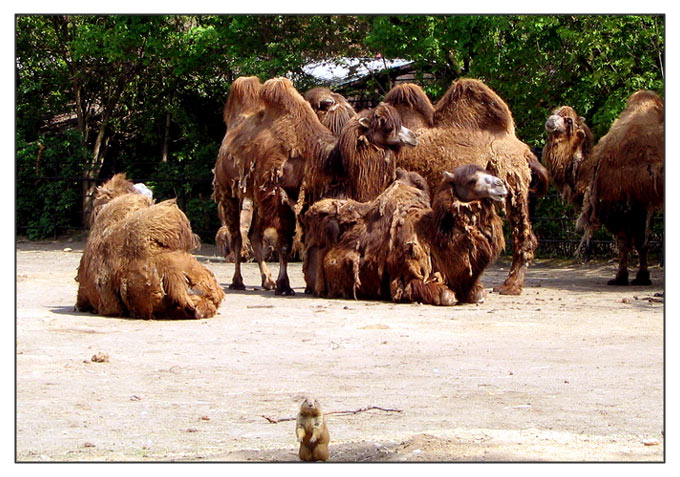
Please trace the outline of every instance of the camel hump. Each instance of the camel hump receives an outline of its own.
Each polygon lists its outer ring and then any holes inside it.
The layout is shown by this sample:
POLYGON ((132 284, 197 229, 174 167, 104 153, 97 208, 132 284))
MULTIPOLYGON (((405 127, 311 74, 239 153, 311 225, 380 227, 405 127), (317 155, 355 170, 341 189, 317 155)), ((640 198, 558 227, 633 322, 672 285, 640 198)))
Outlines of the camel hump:
POLYGON ((259 95, 262 85, 258 77, 254 76, 238 77, 234 82, 233 82, 224 108, 223 115, 224 121, 228 128, 234 122, 238 115, 257 106, 259 102, 259 95))
POLYGON ((436 125, 442 127, 448 126, 469 129, 478 129, 485 130, 495 133, 503 133, 514 134, 514 122, 509 108, 496 92, 480 80, 468 78, 464 78, 455 81, 440 100, 435 107, 434 120, 436 125))
POLYGON ((114 196, 121 195, 125 193, 137 192, 134 188, 134 184, 126 177, 125 173, 118 173, 113 176, 107 181, 98 188, 98 193, 104 193, 108 192, 114 196))
POLYGON ((663 109, 664 105, 663 102, 656 92, 648 90, 639 90, 631 95, 627 103, 628 107, 634 106, 639 104, 650 103, 654 106, 659 107, 663 109))
POLYGON ((403 83, 395 86, 388 92, 383 101, 399 109, 403 107, 410 109, 419 114, 429 127, 433 126, 434 107, 422 88, 416 84, 408 83, 403 83))
POLYGON ((278 77, 265 81, 260 92, 260 97, 267 108, 279 108, 287 111, 296 109, 301 106, 307 106, 311 110, 311 106, 304 99, 296 89, 291 81, 284 77, 278 77))

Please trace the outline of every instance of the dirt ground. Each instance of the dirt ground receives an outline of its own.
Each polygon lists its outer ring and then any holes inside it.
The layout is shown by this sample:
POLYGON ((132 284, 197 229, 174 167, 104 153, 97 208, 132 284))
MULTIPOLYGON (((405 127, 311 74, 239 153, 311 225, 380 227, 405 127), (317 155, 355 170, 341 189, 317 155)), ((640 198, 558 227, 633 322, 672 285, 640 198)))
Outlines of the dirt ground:
MULTIPOLYGON (((664 461, 664 302, 654 294, 664 291, 664 268, 651 267, 653 287, 608 287, 605 282, 614 275, 615 264, 538 260, 529 271, 522 296, 490 294, 484 304, 447 307, 312 298, 305 295, 300 263, 291 264, 291 283, 298 294, 285 298, 257 289, 260 277, 255 264, 244 265, 245 291, 228 291, 234 264, 225 263, 214 247, 206 246, 197 254, 224 287, 227 294, 216 317, 198 321, 151 321, 102 317, 74 311, 77 284, 74 279, 84 244, 80 242, 17 242, 16 259, 16 461, 297 461, 294 421, 271 423, 266 418, 294 418, 303 395, 316 395, 327 412, 354 411, 373 406, 383 408, 328 416, 331 461, 664 461)), ((502 260, 485 272, 484 283, 490 289, 506 278, 508 263, 502 260)))

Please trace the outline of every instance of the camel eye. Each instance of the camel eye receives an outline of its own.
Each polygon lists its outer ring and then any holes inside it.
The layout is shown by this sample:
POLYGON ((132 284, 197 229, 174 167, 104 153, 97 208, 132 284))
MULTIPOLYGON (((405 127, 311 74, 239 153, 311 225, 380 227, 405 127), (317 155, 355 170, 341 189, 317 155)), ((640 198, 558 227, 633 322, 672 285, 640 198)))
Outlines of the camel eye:
POLYGON ((571 118, 566 118, 565 121, 567 124, 571 125, 573 121, 572 120, 571 118))

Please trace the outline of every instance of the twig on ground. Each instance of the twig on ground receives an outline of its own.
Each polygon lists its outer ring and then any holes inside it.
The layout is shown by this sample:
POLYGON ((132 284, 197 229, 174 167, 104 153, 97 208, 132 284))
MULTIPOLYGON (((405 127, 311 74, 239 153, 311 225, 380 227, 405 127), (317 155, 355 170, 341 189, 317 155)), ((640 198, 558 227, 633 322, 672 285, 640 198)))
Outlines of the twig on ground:
MULTIPOLYGON (((403 412, 399 409, 384 408, 376 406, 369 406, 355 410, 349 410, 337 411, 325 412, 324 415, 338 414, 341 415, 355 414, 366 411, 371 410, 378 410, 386 412, 403 412)), ((262 415, 262 417, 271 423, 277 423, 287 421, 292 421, 296 420, 296 417, 274 418, 262 415)))

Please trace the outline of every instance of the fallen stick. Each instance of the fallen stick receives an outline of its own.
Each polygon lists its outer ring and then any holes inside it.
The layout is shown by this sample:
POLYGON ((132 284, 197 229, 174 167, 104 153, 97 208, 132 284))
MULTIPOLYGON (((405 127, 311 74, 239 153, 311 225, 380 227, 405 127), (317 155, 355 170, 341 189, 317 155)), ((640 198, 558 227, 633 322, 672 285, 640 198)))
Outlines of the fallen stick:
MULTIPOLYGON (((380 410, 386 412, 403 412, 399 409, 384 408, 376 406, 369 406, 355 410, 332 411, 324 413, 324 415, 338 414, 342 415, 355 414, 366 411, 371 410, 380 410)), ((296 417, 274 418, 262 415, 262 417, 271 423, 277 423, 287 421, 292 421, 296 420, 296 417)))
POLYGON ((654 296, 644 297, 640 297, 636 296, 632 297, 636 300, 642 300, 650 302, 664 303, 664 297, 662 296, 659 298, 656 293, 654 296))

